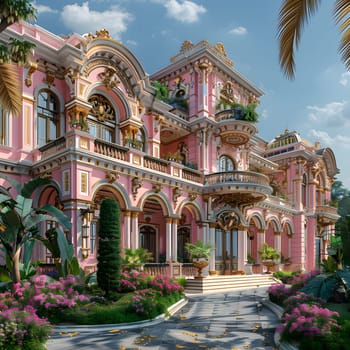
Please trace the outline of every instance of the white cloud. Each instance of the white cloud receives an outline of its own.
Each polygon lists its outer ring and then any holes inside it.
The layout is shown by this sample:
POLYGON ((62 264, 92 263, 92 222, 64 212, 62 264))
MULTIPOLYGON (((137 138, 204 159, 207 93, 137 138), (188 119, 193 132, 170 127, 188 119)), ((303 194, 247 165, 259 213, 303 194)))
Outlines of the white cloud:
POLYGON ((139 45, 137 43, 137 41, 133 40, 128 39, 130 40, 126 40, 126 44, 134 46, 135 46, 139 45))
POLYGON ((341 79, 340 77, 339 83, 343 85, 343 86, 347 86, 349 82, 350 78, 350 72, 344 72, 343 74, 342 72, 341 79))
POLYGON ((331 127, 339 126, 343 126, 349 123, 350 117, 350 107, 347 101, 341 102, 332 102, 327 104, 323 106, 307 106, 307 109, 311 111, 308 115, 310 121, 320 123, 324 123, 328 126, 333 126, 331 127))
POLYGON ((32 4, 36 9, 39 15, 43 13, 56 13, 59 11, 55 9, 45 5, 42 5, 38 4, 34 1, 32 4))
POLYGON ((350 148, 350 136, 346 136, 339 134, 338 134, 334 136, 330 136, 328 132, 319 130, 311 129, 308 134, 311 137, 316 139, 316 140, 320 141, 322 146, 331 146, 335 148, 339 146, 342 148, 350 148))
POLYGON ((77 3, 64 6, 61 16, 65 25, 70 29, 81 34, 89 32, 95 32, 96 30, 104 28, 108 30, 112 37, 116 39, 120 39, 120 34, 127 30, 127 23, 133 19, 132 15, 116 6, 111 6, 108 10, 100 12, 91 10, 88 2, 84 2, 81 6, 77 3))
POLYGON ((230 34, 239 35, 244 35, 248 33, 247 29, 245 27, 241 26, 235 28, 230 30, 229 32, 230 34))
POLYGON ((199 21, 199 16, 207 11, 205 7, 201 5, 199 5, 192 1, 186 0, 169 0, 165 1, 165 0, 160 1, 156 0, 152 2, 161 3, 166 9, 167 13, 169 17, 181 22, 188 23, 193 23, 199 21))
POLYGON ((328 146, 332 146, 334 144, 334 140, 326 131, 322 131, 313 129, 311 129, 308 134, 311 137, 315 138, 319 141, 320 141, 322 145, 328 146))
POLYGON ((261 113, 260 114, 261 119, 267 119, 269 116, 267 109, 263 109, 261 113))

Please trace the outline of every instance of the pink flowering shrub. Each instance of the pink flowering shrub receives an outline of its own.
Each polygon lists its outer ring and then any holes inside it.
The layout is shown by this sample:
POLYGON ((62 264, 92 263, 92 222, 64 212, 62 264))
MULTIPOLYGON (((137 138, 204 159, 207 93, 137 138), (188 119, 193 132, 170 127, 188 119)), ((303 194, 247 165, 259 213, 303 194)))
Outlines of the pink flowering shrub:
POLYGON ((147 275, 144 273, 136 271, 132 271, 134 272, 125 272, 121 273, 120 283, 120 287, 118 288, 118 292, 123 293, 132 292, 138 290, 142 290, 146 288, 147 288, 148 282, 151 277, 147 275))
POLYGON ((295 291, 299 290, 305 286, 309 280, 320 274, 320 270, 313 270, 313 271, 306 273, 301 273, 294 275, 289 278, 288 279, 288 284, 290 284, 295 293, 295 291))
POLYGON ((90 300, 87 296, 81 294, 74 289, 80 282, 76 276, 68 275, 65 279, 61 278, 57 281, 49 282, 48 278, 44 275, 39 275, 29 282, 13 284, 13 294, 5 293, 0 294, 0 310, 5 306, 12 306, 22 310, 27 305, 31 306, 36 309, 36 313, 41 317, 45 317, 54 322, 60 319, 60 315, 67 309, 74 307, 77 303, 80 304, 90 300))
POLYGON ((17 307, 10 307, 6 304, 1 304, 0 323, 0 349, 5 350, 42 350, 46 349, 45 344, 53 329, 46 319, 39 318, 35 310, 32 306, 26 305, 22 310, 17 307))
POLYGON ((159 292, 151 289, 146 289, 144 290, 137 290, 132 298, 132 301, 129 308, 129 312, 134 312, 145 318, 152 318, 160 313, 158 309, 161 305, 158 300, 159 292))
POLYGON ((283 305, 284 300, 285 300, 290 296, 292 295, 293 291, 292 289, 284 284, 280 284, 279 283, 271 285, 268 289, 269 299, 273 302, 281 306, 283 305))
POLYGON ((312 304, 311 305, 305 304, 299 304, 289 312, 285 312, 281 320, 282 324, 276 329, 281 335, 281 339, 289 341, 300 341, 303 337, 312 338, 319 336, 327 336, 331 335, 333 331, 339 328, 337 320, 339 314, 326 308, 319 307, 318 305, 312 304))
POLYGON ((318 298, 311 294, 307 294, 302 292, 298 292, 294 295, 292 295, 285 299, 283 303, 284 311, 286 313, 291 313, 293 309, 299 305, 299 304, 316 305, 322 307, 326 306, 326 301, 320 298, 318 298))
POLYGON ((175 279, 165 276, 161 275, 158 275, 149 281, 149 287, 160 292, 162 296, 163 295, 167 295, 178 294, 182 295, 184 292, 184 288, 181 286, 179 284, 175 279))

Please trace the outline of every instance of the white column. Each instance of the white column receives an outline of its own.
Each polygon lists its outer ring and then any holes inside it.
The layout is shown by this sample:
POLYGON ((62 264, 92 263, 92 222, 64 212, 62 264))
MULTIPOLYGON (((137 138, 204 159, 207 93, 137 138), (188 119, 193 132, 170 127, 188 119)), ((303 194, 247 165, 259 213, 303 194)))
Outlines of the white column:
POLYGON ((274 235, 274 246, 275 244, 274 248, 280 252, 281 252, 281 233, 279 232, 275 232, 274 235))
POLYGON ((171 225, 172 219, 170 218, 166 218, 166 261, 169 262, 172 260, 172 229, 171 225))
POLYGON ((205 224, 206 230, 209 230, 209 242, 213 248, 211 250, 211 255, 209 261, 209 271, 214 271, 215 269, 215 256, 216 252, 215 245, 215 233, 216 223, 210 223, 208 228, 207 224, 205 224))
MULTIPOLYGON (((263 249, 263 245, 265 242, 265 231, 263 230, 258 230, 258 232, 257 239, 258 237, 257 247, 258 251, 263 249)), ((258 262, 261 263, 259 255, 258 256, 258 262)))
POLYGON ((132 249, 136 249, 139 248, 139 237, 138 218, 138 213, 136 212, 132 212, 131 223, 132 230, 131 231, 131 247, 132 249))
POLYGON ((238 230, 238 270, 244 270, 245 263, 247 259, 247 234, 246 230, 238 230))
MULTIPOLYGON (((275 249, 279 251, 281 254, 281 232, 275 232, 274 235, 274 239, 275 249)), ((281 265, 280 263, 275 266, 277 266, 277 270, 280 270, 281 269, 281 265)))
POLYGON ((177 251, 177 233, 178 223, 178 219, 173 219, 172 222, 172 256, 171 256, 173 261, 177 261, 178 252, 177 251))
POLYGON ((123 224, 124 230, 124 237, 123 241, 124 248, 131 248, 131 215, 130 211, 125 211, 124 214, 123 219, 124 217, 124 226, 123 224))

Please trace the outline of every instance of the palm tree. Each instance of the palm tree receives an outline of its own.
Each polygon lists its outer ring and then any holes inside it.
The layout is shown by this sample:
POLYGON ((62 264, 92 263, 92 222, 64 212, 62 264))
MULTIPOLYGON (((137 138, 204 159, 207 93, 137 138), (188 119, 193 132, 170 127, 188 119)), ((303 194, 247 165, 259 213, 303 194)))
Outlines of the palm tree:
MULTIPOLYGON (((309 19, 318 9, 321 0, 284 0, 279 13, 278 37, 279 41, 279 55, 280 65, 285 75, 290 79, 294 79, 295 71, 294 50, 298 48, 302 29, 309 19)), ((339 47, 339 51, 347 69, 350 69, 350 22, 348 18, 350 14, 350 0, 335 0, 334 11, 335 20, 339 27, 340 32, 342 33, 339 47)))
MULTIPOLYGON (((30 52, 34 45, 26 41, 21 41, 17 39, 12 39, 8 45, 4 45, 0 44, 0 86, 2 86, 0 93, 0 106, 15 115, 20 114, 22 102, 21 93, 20 80, 15 67, 12 63, 21 64, 26 64, 30 52)), ((32 21, 36 19, 36 11, 32 4, 27 0, 0 0, 0 33, 5 30, 8 26, 21 20, 32 21)))

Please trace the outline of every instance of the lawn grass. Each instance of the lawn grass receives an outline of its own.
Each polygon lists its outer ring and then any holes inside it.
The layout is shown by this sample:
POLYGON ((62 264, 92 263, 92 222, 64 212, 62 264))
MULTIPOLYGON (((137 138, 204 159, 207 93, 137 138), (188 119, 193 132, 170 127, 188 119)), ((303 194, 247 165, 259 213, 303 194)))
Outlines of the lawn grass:
POLYGON ((134 293, 122 293, 117 301, 111 301, 106 304, 92 303, 66 311, 60 320, 61 322, 66 324, 68 323, 72 324, 87 325, 126 323, 141 321, 147 319, 152 319, 161 314, 166 312, 168 307, 180 300, 179 296, 175 294, 168 296, 159 296, 157 300, 159 302, 149 317, 131 312, 130 312, 129 307, 134 293))

